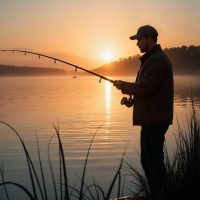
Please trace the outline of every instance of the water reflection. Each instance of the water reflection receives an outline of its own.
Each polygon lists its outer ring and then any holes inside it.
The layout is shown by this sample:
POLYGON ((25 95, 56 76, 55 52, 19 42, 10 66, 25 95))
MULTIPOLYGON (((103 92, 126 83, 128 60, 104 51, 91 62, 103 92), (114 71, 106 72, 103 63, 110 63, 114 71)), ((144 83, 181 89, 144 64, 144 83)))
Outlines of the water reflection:
MULTIPOLYGON (((0 120, 8 123, 13 126, 28 143, 28 147, 33 154, 34 158, 37 158, 35 131, 38 131, 39 142, 42 142, 41 148, 42 156, 46 166, 45 171, 50 175, 46 153, 46 149, 48 148, 49 140, 55 132, 52 126, 52 122, 56 124, 57 119, 61 122, 60 126, 62 141, 65 148, 66 156, 70 173, 69 181, 73 186, 76 179, 74 174, 81 175, 86 155, 91 138, 99 125, 104 121, 103 125, 98 132, 90 156, 90 166, 97 180, 107 189, 108 185, 113 178, 113 167, 120 165, 117 159, 112 159, 119 156, 123 151, 125 146, 124 141, 128 141, 130 149, 127 150, 126 156, 137 165, 139 157, 134 149, 139 150, 139 135, 140 127, 132 127, 132 108, 128 109, 124 106, 120 106, 119 101, 123 96, 120 91, 116 90, 110 82, 105 81, 105 85, 97 83, 96 79, 82 77, 75 80, 67 77, 63 78, 59 77, 17 77, 13 78, 0 78, 1 89, 0 108, 0 120)), ((168 149, 173 152, 175 146, 174 135, 177 129, 176 121, 178 120, 181 126, 187 124, 187 120, 185 110, 190 108, 190 81, 191 83, 195 105, 198 105, 198 112, 200 109, 200 81, 199 77, 181 77, 175 77, 175 103, 174 122, 166 136, 168 149)), ((0 125, 1 140, 0 145, 0 157, 4 162, 7 167, 5 178, 14 182, 23 181, 22 184, 29 186, 29 176, 24 173, 25 166, 24 153, 12 130, 0 125), (24 177, 22 181, 21 177, 24 177)), ((55 139, 51 146, 52 161, 55 165, 56 169, 59 169, 57 150, 57 140, 55 139)), ((132 82, 134 77, 115 77, 119 79, 132 82)), ((50 183, 48 191, 53 191, 50 183)), ((125 187, 130 188, 127 184, 125 187)))
POLYGON ((105 90, 105 98, 106 114, 106 128, 105 133, 106 133, 104 137, 105 141, 105 145, 106 144, 109 136, 108 137, 109 132, 109 128, 111 116, 111 96, 112 98, 111 93, 111 83, 107 81, 106 83, 105 90))
POLYGON ((106 96, 105 94, 106 102, 106 114, 107 124, 109 124, 110 119, 110 115, 111 101, 111 83, 110 82, 106 82, 106 86, 105 90, 106 96))

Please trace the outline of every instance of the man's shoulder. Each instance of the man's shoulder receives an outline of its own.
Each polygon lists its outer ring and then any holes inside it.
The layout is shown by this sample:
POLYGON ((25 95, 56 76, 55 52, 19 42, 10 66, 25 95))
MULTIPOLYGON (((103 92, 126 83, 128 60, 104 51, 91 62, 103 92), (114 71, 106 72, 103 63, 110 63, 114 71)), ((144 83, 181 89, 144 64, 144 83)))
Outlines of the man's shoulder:
POLYGON ((160 58, 165 57, 167 56, 161 48, 160 50, 153 53, 150 57, 151 58, 153 58, 151 59, 162 57, 160 58))
POLYGON ((160 50, 161 51, 158 51, 153 54, 149 57, 149 61, 151 62, 155 62, 158 63, 159 62, 163 64, 165 63, 169 65, 170 64, 171 66, 171 62, 167 55, 166 55, 164 51, 160 50))

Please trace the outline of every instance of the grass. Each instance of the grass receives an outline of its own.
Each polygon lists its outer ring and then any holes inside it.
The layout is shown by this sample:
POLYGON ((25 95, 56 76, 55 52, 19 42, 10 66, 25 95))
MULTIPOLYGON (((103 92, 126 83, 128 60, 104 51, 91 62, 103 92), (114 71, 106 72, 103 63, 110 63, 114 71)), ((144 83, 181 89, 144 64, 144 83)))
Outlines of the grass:
MULTIPOLYGON (((184 129, 178 124, 177 134, 175 135, 176 147, 172 157, 169 156, 166 143, 164 148, 165 154, 165 162, 167 175, 166 176, 165 186, 159 199, 162 200, 179 200, 190 199, 194 200, 198 199, 199 192, 200 168, 200 124, 193 101, 192 102, 192 108, 191 115, 188 119, 187 129, 184 129)), ((135 168, 124 159, 126 148, 123 153, 119 166, 107 191, 103 191, 102 187, 97 184, 92 173, 93 184, 87 185, 85 181, 85 176, 87 168, 87 164, 92 144, 98 129, 92 138, 89 146, 84 165, 82 176, 78 178, 80 182, 79 188, 70 185, 68 178, 66 163, 67 159, 65 157, 61 138, 59 132, 59 126, 54 126, 59 146, 59 184, 55 180, 55 176, 50 157, 50 146, 52 138, 51 139, 48 146, 48 154, 49 168, 50 168, 55 200, 69 200, 73 199, 86 200, 109 200, 113 191, 115 185, 118 185, 118 192, 117 197, 121 197, 124 186, 121 182, 121 171, 124 163, 126 164, 126 168, 133 180, 134 188, 137 188, 137 192, 131 193, 134 195, 145 195, 148 199, 152 199, 148 184, 143 170, 135 168)), ((6 182, 4 178, 4 171, 3 162, 0 168, 0 173, 1 181, 0 185, 5 193, 6 198, 9 200, 9 193, 7 187, 8 185, 12 185, 23 191, 27 195, 27 199, 35 200, 39 199, 48 200, 48 192, 46 186, 47 183, 44 175, 44 171, 40 154, 40 149, 38 139, 36 133, 38 154, 40 170, 37 171, 25 144, 23 140, 15 129, 7 123, 1 121, 0 123, 10 127, 18 137, 24 150, 28 168, 32 190, 30 191, 21 184, 13 182, 6 182)))
MULTIPOLYGON (((199 192, 200 188, 200 122, 192 99, 192 108, 190 116, 187 120, 187 129, 181 127, 178 122, 178 127, 177 134, 175 134, 176 148, 174 152, 172 157, 169 156, 166 143, 165 142, 164 151, 165 155, 166 175, 165 185, 163 188, 161 196, 157 199, 164 200, 185 200, 183 199, 192 200, 199 200, 200 194, 199 192)), ((134 195, 145 195, 148 199, 152 199, 148 184, 143 170, 139 170, 135 168, 130 164, 126 161, 126 167, 130 175, 133 179, 133 183, 134 187, 137 187, 137 193, 133 192, 134 195)))
MULTIPOLYGON (((125 154, 126 147, 123 153, 122 157, 120 161, 120 164, 113 178, 107 192, 103 191, 102 187, 96 183, 93 174, 92 176, 93 180, 93 184, 89 185, 85 184, 85 176, 87 168, 87 163, 89 156, 92 144, 96 134, 99 128, 98 128, 96 132, 93 136, 88 149, 83 170, 82 177, 78 177, 80 181, 80 188, 76 188, 75 186, 71 186, 69 182, 68 177, 66 163, 67 159, 65 157, 61 138, 59 132, 59 126, 54 126, 54 127, 58 141, 59 147, 58 152, 59 150, 59 184, 55 180, 55 175, 51 161, 50 156, 50 146, 53 136, 50 140, 48 147, 48 155, 49 167, 51 172, 52 184, 53 182, 54 198, 56 200, 69 200, 73 199, 86 200, 98 200, 100 199, 109 200, 111 195, 118 180, 118 197, 120 197, 121 185, 121 171, 125 154)), ((5 181, 4 176, 4 172, 3 163, 0 169, 0 174, 1 180, 0 187, 2 187, 6 197, 9 200, 9 193, 7 187, 8 185, 12 185, 21 190, 27 195, 27 199, 36 200, 42 199, 43 200, 48 200, 49 196, 48 195, 48 191, 46 187, 47 182, 45 178, 44 171, 40 154, 40 149, 38 140, 37 133, 36 134, 38 154, 38 158, 39 162, 40 170, 37 171, 32 159, 25 144, 23 140, 17 131, 10 125, 4 122, 0 121, 0 123, 5 125, 9 127, 18 137, 20 141, 24 151, 27 163, 30 178, 29 180, 32 187, 32 191, 29 191, 27 188, 20 184, 15 182, 9 182, 5 181)))

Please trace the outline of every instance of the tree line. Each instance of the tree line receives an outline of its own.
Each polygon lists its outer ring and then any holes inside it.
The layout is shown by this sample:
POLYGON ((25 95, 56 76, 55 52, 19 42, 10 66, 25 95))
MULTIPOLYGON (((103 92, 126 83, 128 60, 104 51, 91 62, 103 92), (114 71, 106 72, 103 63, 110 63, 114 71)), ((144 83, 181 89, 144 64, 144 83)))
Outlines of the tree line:
POLYGON ((55 75, 65 75, 68 73, 65 70, 61 69, 51 68, 33 67, 21 67, 10 65, 0 65, 0 76, 38 76, 55 75))
MULTIPOLYGON (((163 51, 167 54, 170 59, 172 63, 174 75, 200 75, 200 46, 194 46, 192 45, 188 47, 186 46, 169 48, 165 48, 163 51)), ((119 76, 136 75, 139 69, 141 64, 139 58, 142 56, 138 54, 136 55, 130 56, 126 58, 121 58, 117 61, 111 62, 93 70, 92 71, 98 74, 105 76, 119 76)), ((62 69, 51 68, 31 67, 19 67, 7 65, 0 65, 0 76, 19 76, 28 75, 32 76, 37 75, 66 75, 66 71, 62 69)), ((83 73, 83 75, 90 75, 87 73, 83 73)))
POLYGON ((200 75, 200 46, 194 46, 192 45, 188 47, 186 46, 171 48, 167 49, 169 48, 164 49, 164 51, 169 57, 173 65, 173 69, 175 74, 186 75, 200 75))
MULTIPOLYGON (((172 63, 173 69, 175 75, 200 75, 200 46, 194 46, 192 45, 188 47, 186 46, 169 48, 165 48, 163 51, 167 54, 170 59, 172 63)), ((104 65, 94 70, 93 71, 93 72, 98 73, 105 76, 121 76, 132 75, 136 75, 138 70, 139 70, 141 64, 139 58, 141 55, 137 54, 126 58, 121 58, 117 61, 110 63, 104 65)))

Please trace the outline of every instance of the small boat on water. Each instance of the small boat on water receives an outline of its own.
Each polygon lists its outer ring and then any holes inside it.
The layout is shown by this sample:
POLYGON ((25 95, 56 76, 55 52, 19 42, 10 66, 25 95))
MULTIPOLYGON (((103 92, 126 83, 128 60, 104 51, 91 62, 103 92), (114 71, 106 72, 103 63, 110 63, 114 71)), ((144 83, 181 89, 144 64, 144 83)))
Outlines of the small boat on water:
POLYGON ((74 78, 78 78, 75 76, 71 77, 74 78))

